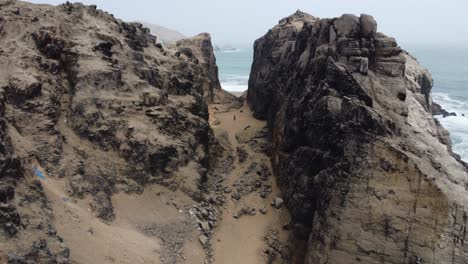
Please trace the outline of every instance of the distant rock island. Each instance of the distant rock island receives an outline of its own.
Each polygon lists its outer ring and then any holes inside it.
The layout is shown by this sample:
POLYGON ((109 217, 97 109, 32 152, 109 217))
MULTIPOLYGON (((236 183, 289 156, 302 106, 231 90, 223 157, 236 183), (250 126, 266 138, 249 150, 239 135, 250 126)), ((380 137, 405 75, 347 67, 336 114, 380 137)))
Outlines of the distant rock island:
POLYGON ((221 45, 223 46, 216 45, 214 49, 217 52, 237 52, 241 50, 230 45, 221 45))
POLYGON ((141 23, 147 28, 150 30, 150 33, 158 37, 158 41, 164 44, 171 44, 176 42, 179 40, 186 38, 186 36, 179 32, 175 30, 171 29, 158 25, 144 22, 139 22, 141 23))

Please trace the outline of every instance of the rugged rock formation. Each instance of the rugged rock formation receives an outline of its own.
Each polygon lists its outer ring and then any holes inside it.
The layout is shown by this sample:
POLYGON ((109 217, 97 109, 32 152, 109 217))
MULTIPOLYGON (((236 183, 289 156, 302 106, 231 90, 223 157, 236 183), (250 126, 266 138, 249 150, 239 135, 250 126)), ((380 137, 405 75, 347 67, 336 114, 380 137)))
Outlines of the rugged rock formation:
POLYGON ((190 38, 186 38, 178 41, 174 44, 168 46, 178 51, 175 56, 182 56, 189 60, 192 59, 195 63, 200 65, 204 71, 203 72, 205 76, 204 81, 202 84, 203 87, 205 100, 209 103, 218 102, 228 102, 237 101, 234 95, 222 90, 218 75, 218 68, 215 57, 210 34, 206 33, 202 33, 190 38))
POLYGON ((442 107, 442 106, 434 102, 433 101, 432 107, 432 111, 434 115, 442 115, 443 117, 452 116, 456 116, 456 113, 454 112, 449 112, 443 108, 442 107))
POLYGON ((145 184, 158 183, 173 189, 179 189, 181 182, 174 180, 174 175, 189 164, 194 175, 182 190, 195 199, 200 196, 198 185, 206 175, 208 167, 208 146, 211 134, 205 97, 213 98, 212 91, 219 83, 209 36, 201 35, 193 45, 200 45, 199 50, 182 56, 182 51, 170 50, 156 43, 157 38, 139 23, 126 23, 92 6, 68 3, 56 7, 12 1, 2 1, 0 11, 0 136, 0 253, 8 253, 10 263, 63 263, 68 261, 69 251, 52 224, 52 213, 39 180, 46 177, 63 178, 70 196, 75 198, 90 197, 92 209, 97 216, 109 222, 115 218, 111 196, 118 191, 142 193, 145 184))
POLYGON ((346 15, 331 19, 319 19, 298 11, 293 15, 284 19, 264 36, 255 42, 255 54, 249 83, 248 102, 257 117, 267 119, 273 141, 272 160, 274 169, 284 193, 285 203, 292 214, 296 238, 305 244, 303 257, 299 248, 296 252, 296 259, 312 263, 465 263, 468 249, 465 244, 467 219, 466 206, 468 200, 466 167, 451 153, 446 132, 432 116, 432 77, 415 59, 401 50, 394 39, 377 32, 377 24, 370 15, 346 15))
POLYGON ((176 56, 183 56, 188 59, 194 59, 196 64, 200 64, 203 68, 207 77, 204 81, 203 86, 205 97, 208 102, 213 102, 215 92, 221 90, 221 86, 218 77, 218 67, 217 67, 213 49, 211 42, 211 36, 207 33, 203 33, 198 35, 191 38, 183 39, 176 42, 175 47, 178 51, 177 50, 176 56))

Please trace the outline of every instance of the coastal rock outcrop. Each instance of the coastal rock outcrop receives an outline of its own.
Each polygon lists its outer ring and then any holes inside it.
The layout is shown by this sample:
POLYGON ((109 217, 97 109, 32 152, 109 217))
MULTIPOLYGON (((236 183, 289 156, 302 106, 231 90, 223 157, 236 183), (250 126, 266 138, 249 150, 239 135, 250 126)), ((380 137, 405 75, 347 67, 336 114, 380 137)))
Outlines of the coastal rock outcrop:
POLYGON ((180 40, 176 42, 175 47, 178 50, 176 54, 178 56, 183 56, 189 59, 194 59, 196 64, 200 64, 205 71, 206 78, 204 83, 202 84, 203 86, 205 98, 208 102, 213 102, 215 94, 217 91, 221 90, 221 86, 220 82, 218 78, 218 68, 216 64, 213 47, 211 43, 211 38, 210 34, 206 33, 202 33, 193 37, 180 40))
POLYGON ((338 18, 320 19, 299 11, 282 20, 264 36, 256 41, 254 47, 254 60, 249 82, 248 102, 255 116, 267 120, 272 140, 272 164, 283 194, 284 201, 292 216, 294 233, 297 244, 295 257, 298 262, 315 263, 465 263, 468 249, 465 243, 466 235, 468 191, 467 166, 450 150, 448 134, 433 116, 431 94, 432 76, 411 56, 398 47, 396 40, 377 31, 377 22, 369 15, 344 15, 338 18))
POLYGON ((189 60, 193 60, 195 63, 200 65, 202 69, 202 73, 205 77, 202 85, 204 93, 204 98, 207 103, 235 103, 239 101, 234 95, 222 89, 219 79, 219 72, 213 48, 211 41, 211 37, 209 33, 202 33, 193 37, 181 39, 174 44, 168 45, 171 49, 176 50, 175 56, 181 56, 189 60))
POLYGON ((115 219, 112 195, 117 192, 142 193, 147 184, 157 183, 175 191, 180 190, 195 199, 200 196, 198 186, 205 176, 209 167, 208 149, 211 136, 206 98, 212 98, 213 89, 220 89, 209 35, 200 35, 192 45, 194 49, 172 50, 157 43, 157 38, 139 23, 127 23, 93 6, 67 3, 59 6, 35 5, 18 1, 2 1, 0 11, 0 92, 0 244, 0 259, 6 256, 11 263, 65 263, 69 261, 70 251, 54 226, 54 215, 44 191, 43 182, 49 178, 60 179, 68 192, 61 203, 68 203, 70 199, 86 198, 93 213, 107 223, 115 219), (175 180, 188 165, 191 170, 191 179, 175 180))

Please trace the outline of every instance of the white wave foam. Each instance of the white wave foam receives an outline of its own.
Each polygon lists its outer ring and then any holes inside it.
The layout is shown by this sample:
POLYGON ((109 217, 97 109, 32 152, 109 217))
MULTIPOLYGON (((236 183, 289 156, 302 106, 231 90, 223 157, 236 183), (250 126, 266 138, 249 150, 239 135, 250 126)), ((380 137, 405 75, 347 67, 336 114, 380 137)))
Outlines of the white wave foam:
POLYGON ((455 112, 458 116, 450 116, 446 117, 438 116, 437 117, 443 126, 450 132, 453 143, 453 151, 461 156, 463 160, 468 162, 468 102, 454 99, 447 94, 439 93, 434 93, 433 98, 434 102, 440 104, 443 108, 449 112, 455 112), (461 115, 464 114, 465 116, 461 115))
POLYGON ((245 75, 241 75, 229 74, 222 74, 221 73, 220 78, 231 79, 236 79, 243 80, 247 79, 248 81, 249 77, 250 76, 245 75))
POLYGON ((246 84, 241 83, 225 82, 221 82, 221 85, 223 89, 227 91, 238 92, 242 92, 247 90, 248 89, 248 85, 245 83, 246 84))
POLYGON ((444 118, 440 116, 438 118, 442 125, 450 132, 453 143, 453 151, 461 156, 463 160, 468 161, 468 118, 461 116, 450 116, 444 118))
POLYGON ((443 93, 434 93, 433 96, 433 101, 439 104, 446 110, 449 112, 454 112, 458 114, 456 115, 460 115, 463 114, 468 115, 468 102, 459 100, 453 98, 447 94, 443 93))
POLYGON ((247 90, 248 86, 248 82, 249 76, 237 75, 223 74, 220 78, 221 85, 223 89, 227 91, 240 92, 247 90))
POLYGON ((241 51, 242 50, 235 48, 237 49, 231 49, 221 50, 222 52, 227 53, 236 53, 241 51))

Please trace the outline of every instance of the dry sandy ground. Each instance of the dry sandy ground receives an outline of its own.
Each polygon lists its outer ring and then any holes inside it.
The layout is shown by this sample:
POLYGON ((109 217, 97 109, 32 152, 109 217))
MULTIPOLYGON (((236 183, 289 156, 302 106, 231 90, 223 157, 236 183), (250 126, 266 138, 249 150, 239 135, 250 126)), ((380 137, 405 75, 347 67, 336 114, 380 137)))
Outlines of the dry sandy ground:
MULTIPOLYGON (((134 194, 130 195, 123 193, 114 195, 113 200, 116 215, 116 219, 112 222, 107 224, 96 218, 90 208, 88 199, 78 200, 70 199, 66 193, 66 184, 61 180, 54 179, 47 175, 45 180, 41 180, 48 198, 52 204, 55 217, 54 222, 59 234, 71 249, 71 258, 74 263, 164 263, 166 259, 163 251, 165 237, 159 238, 155 236, 150 236, 144 232, 145 228, 154 225, 164 228, 173 225, 181 227, 186 219, 185 209, 177 209, 175 205, 180 208, 190 205, 194 202, 183 193, 170 191, 161 186, 155 185, 147 187, 142 195, 134 194)), ((187 259, 187 263, 203 263, 205 256, 204 251, 196 239, 198 233, 194 227, 189 227, 183 257, 187 259)))
MULTIPOLYGON (((263 252, 266 246, 265 239, 270 230, 276 230, 280 232, 279 237, 283 242, 287 240, 288 233, 281 228, 289 222, 289 216, 286 209, 274 209, 270 204, 275 197, 280 195, 274 179, 270 179, 272 184, 273 190, 271 194, 265 199, 261 198, 257 192, 251 193, 237 201, 228 196, 226 205, 223 211, 222 218, 219 222, 212 239, 215 263, 267 263, 267 257, 263 252), (244 207, 256 208, 258 213, 254 216, 244 216, 237 219, 232 216, 244 207), (263 207, 266 207, 268 211, 266 215, 261 214, 258 210, 263 207)), ((234 168, 227 177, 226 185, 231 187, 234 182, 239 180, 249 165, 249 161, 263 162, 269 165, 271 160, 263 153, 256 153, 246 144, 239 144, 235 135, 248 126, 255 131, 264 127, 267 124, 254 118, 248 106, 244 103, 243 107, 239 109, 232 109, 227 112, 222 112, 222 106, 211 106, 211 122, 217 119, 220 123, 212 126, 217 137, 224 133, 228 134, 229 141, 234 151, 239 145, 247 149, 248 157, 247 161, 241 164, 236 157, 234 168), (214 107, 220 111, 214 111, 214 107)))

